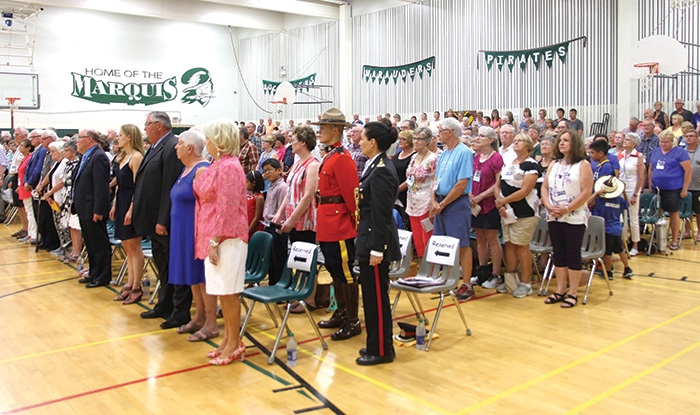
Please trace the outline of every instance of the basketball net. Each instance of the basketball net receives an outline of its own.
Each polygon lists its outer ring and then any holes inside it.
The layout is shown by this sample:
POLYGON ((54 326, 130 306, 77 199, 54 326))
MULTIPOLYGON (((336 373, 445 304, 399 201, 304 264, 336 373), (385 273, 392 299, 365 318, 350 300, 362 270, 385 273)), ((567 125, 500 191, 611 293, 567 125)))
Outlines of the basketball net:
POLYGON ((283 113, 284 107, 287 103, 287 99, 286 97, 281 101, 269 101, 269 102, 272 106, 273 113, 278 114, 279 114, 283 113))
POLYGON ((640 89, 644 92, 649 91, 653 86, 653 81, 654 75, 659 73, 658 62, 646 62, 644 63, 639 63, 633 65, 637 72, 640 82, 640 89))
POLYGON ((22 99, 21 98, 15 97, 6 97, 5 99, 7 100, 11 115, 11 127, 14 131, 14 115, 15 111, 19 108, 19 104, 18 101, 22 99))

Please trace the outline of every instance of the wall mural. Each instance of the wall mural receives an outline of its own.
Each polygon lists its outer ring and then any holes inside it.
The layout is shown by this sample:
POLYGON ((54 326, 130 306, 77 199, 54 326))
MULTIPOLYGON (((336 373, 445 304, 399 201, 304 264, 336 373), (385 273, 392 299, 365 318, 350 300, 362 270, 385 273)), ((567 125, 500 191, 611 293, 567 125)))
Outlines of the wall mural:
MULTIPOLYGON (((141 104, 148 106, 174 100, 178 95, 178 76, 165 77, 162 72, 154 72, 143 70, 86 68, 84 73, 71 72, 73 83, 71 96, 102 104, 126 104, 131 106, 141 104), (138 78, 146 82, 133 82, 134 78, 138 78), (122 82, 114 78, 121 78, 126 80, 122 82)), ((188 104, 198 103, 203 107, 207 105, 213 97, 214 88, 211 75, 206 68, 196 67, 185 71, 180 78, 180 85, 184 87, 181 102, 188 104)))
MULTIPOLYGON (((523 71, 529 61, 532 61, 536 69, 539 70, 541 62, 544 61, 550 69, 556 56, 564 64, 571 43, 583 39, 585 48, 587 44, 587 37, 583 36, 567 41, 544 47, 531 49, 511 51, 490 51, 480 50, 479 52, 483 53, 489 72, 495 63, 500 72, 505 64, 511 72, 513 68, 517 63, 523 71)), ((477 70, 479 60, 477 58, 477 70)))

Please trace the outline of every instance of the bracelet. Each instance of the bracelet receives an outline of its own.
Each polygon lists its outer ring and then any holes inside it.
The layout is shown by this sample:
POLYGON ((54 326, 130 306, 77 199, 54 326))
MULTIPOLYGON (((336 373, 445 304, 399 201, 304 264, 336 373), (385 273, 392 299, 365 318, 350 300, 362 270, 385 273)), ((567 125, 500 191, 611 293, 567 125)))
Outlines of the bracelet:
POLYGON ((565 207, 567 213, 569 213, 569 207, 567 204, 565 207))

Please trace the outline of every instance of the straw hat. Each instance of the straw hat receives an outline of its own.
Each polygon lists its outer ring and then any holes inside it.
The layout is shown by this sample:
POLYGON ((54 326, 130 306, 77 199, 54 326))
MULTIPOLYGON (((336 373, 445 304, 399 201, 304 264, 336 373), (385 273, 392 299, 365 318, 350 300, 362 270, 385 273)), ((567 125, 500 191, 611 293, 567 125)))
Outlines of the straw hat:
POLYGON ((346 121, 345 115, 337 108, 331 108, 323 113, 320 121, 310 123, 313 125, 319 125, 328 124, 341 125, 346 127, 350 125, 350 123, 346 121))
POLYGON ((625 187, 625 183, 618 179, 614 176, 610 175, 606 175, 601 177, 597 179, 594 185, 594 191, 597 192, 602 189, 604 192, 603 197, 610 199, 616 198, 621 195, 625 187))

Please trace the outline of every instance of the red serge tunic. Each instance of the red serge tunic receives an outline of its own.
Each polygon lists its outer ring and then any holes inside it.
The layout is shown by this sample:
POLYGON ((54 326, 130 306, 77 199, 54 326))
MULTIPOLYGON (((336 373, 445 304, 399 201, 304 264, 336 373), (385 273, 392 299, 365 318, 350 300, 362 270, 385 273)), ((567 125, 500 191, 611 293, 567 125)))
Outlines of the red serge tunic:
POLYGON ((351 157, 345 150, 340 142, 332 145, 333 149, 324 158, 320 166, 318 185, 318 191, 321 198, 342 196, 343 203, 323 203, 318 205, 317 216, 317 241, 322 242, 332 242, 356 238, 357 234, 355 223, 355 214, 356 206, 354 193, 359 183, 356 164, 351 157))

